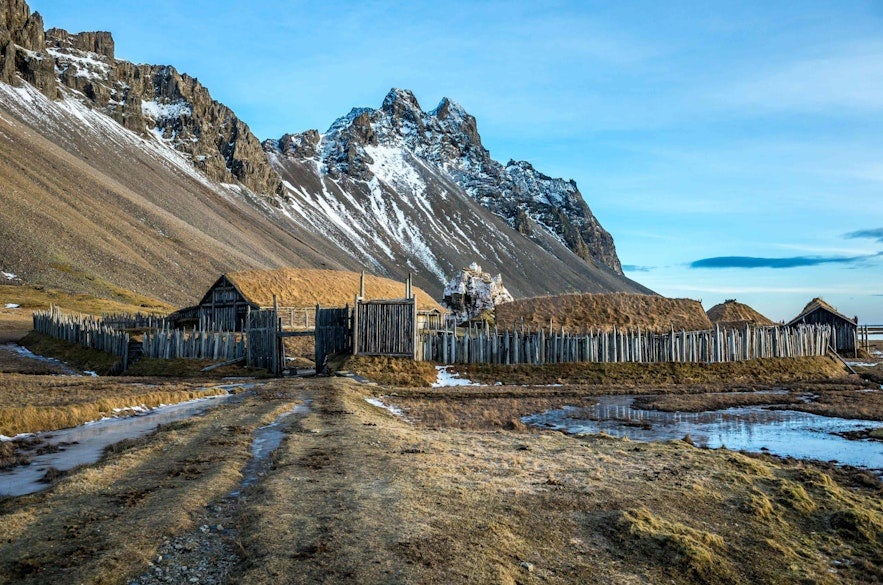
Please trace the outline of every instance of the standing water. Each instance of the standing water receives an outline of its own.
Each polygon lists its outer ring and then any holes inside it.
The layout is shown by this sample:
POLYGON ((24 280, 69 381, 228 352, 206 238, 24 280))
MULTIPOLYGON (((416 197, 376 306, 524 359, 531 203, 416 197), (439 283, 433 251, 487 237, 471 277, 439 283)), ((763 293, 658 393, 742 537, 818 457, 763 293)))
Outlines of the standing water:
POLYGON ((601 432, 640 441, 659 441, 683 439, 688 433, 696 445, 711 448, 725 447, 733 450, 766 451, 781 456, 828 461, 870 469, 878 474, 883 474, 883 443, 871 440, 851 440, 835 434, 869 429, 880 425, 871 421, 836 418, 789 410, 773 410, 759 406, 729 408, 722 410, 692 413, 645 410, 632 407, 633 396, 600 396, 596 405, 584 408, 567 407, 525 417, 521 420, 527 424, 566 431, 573 434, 601 432))
POLYGON ((33 458, 29 465, 19 466, 0 472, 0 496, 17 496, 36 492, 46 488, 50 484, 41 481, 49 470, 66 471, 78 466, 93 463, 99 460, 106 447, 126 439, 142 437, 153 431, 160 425, 203 414, 206 409, 222 404, 233 399, 236 395, 226 394, 159 407, 139 416, 120 418, 109 418, 62 430, 35 434, 35 438, 41 440, 41 447, 48 447, 55 452, 44 453, 33 458))

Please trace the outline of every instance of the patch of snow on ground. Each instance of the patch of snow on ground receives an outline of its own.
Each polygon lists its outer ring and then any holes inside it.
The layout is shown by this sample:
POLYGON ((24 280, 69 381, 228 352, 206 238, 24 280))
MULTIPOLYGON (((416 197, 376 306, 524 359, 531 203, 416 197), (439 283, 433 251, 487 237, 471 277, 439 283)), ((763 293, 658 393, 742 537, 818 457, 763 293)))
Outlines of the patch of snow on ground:
POLYGON ((878 365, 878 363, 874 362, 873 363, 869 362, 855 361, 846 361, 845 364, 846 362, 849 366, 868 367, 874 367, 878 365))
POLYGON ((385 409, 389 411, 396 416, 404 418, 404 413, 398 408, 394 406, 386 404, 377 398, 370 397, 366 397, 365 400, 374 406, 385 409))
POLYGON ((0 276, 7 280, 16 280, 19 278, 16 274, 8 272, 2 271, 0 271, 0 276))
POLYGON ((11 303, 6 303, 5 306, 6 309, 16 309, 20 308, 20 305, 19 304, 11 303))
POLYGON ((434 387, 470 386, 475 386, 479 385, 467 379, 459 377, 459 374, 447 371, 450 366, 436 366, 437 372, 437 381, 431 385, 434 387))

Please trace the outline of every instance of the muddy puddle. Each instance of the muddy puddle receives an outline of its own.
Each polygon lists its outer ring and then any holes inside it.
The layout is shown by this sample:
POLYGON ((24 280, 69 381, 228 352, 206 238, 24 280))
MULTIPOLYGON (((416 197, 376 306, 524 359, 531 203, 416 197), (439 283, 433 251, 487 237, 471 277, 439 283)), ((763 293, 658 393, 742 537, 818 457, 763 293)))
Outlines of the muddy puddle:
POLYGON ((661 441, 683 439, 688 433, 697 446, 770 453, 781 456, 828 461, 870 469, 883 475, 883 442, 843 438, 839 433, 854 433, 881 426, 879 422, 828 417, 790 410, 773 410, 762 406, 740 407, 695 413, 667 412, 633 408, 633 396, 599 396, 596 406, 578 408, 567 407, 522 418, 525 424, 560 430, 573 434, 601 432, 638 441, 661 441))
POLYGON ((91 464, 98 461, 107 447, 123 440, 142 437, 155 430, 158 426, 200 415, 207 410, 235 399, 242 395, 224 394, 156 408, 139 415, 121 418, 109 418, 66 429, 31 435, 28 440, 39 446, 40 453, 35 455, 29 464, 0 471, 0 496, 17 496, 37 492, 49 486, 44 477, 69 470, 81 465, 91 464))

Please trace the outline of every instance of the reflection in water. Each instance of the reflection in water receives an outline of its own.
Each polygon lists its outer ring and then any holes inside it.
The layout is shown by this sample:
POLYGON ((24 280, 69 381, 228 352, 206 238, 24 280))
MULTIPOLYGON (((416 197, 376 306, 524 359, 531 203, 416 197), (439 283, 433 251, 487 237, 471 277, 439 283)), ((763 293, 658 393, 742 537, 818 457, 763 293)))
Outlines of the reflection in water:
POLYGON ((821 416, 797 411, 773 410, 758 406, 733 408, 695 413, 667 412, 632 408, 633 396, 610 396, 601 398, 595 407, 577 408, 568 407, 522 418, 528 424, 562 430, 572 433, 604 433, 641 441, 659 441, 681 439, 688 433, 696 445, 712 448, 725 447, 736 450, 758 451, 765 450, 777 455, 836 462, 883 472, 883 443, 869 440, 849 440, 835 434, 872 428, 880 425, 871 421, 855 420, 821 416))

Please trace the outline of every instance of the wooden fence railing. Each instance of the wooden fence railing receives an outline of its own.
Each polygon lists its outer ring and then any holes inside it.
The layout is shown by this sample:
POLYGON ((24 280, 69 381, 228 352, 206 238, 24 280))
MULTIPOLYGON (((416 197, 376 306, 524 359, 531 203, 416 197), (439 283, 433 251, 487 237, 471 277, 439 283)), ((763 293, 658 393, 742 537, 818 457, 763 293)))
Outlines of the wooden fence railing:
POLYGON ((144 357, 164 359, 175 359, 232 360, 244 357, 246 353, 245 336, 237 333, 199 330, 195 328, 189 331, 169 328, 145 332, 142 341, 142 350, 144 357))
POLYGON ((121 313, 123 314, 103 314, 100 320, 102 324, 113 329, 119 330, 126 329, 163 329, 169 327, 169 323, 167 317, 151 314, 145 314, 141 313, 129 314, 121 313))
POLYGON ((458 334, 452 331, 420 333, 419 359, 441 363, 546 364, 573 362, 681 362, 714 363, 773 357, 792 357, 824 355, 830 342, 831 330, 826 326, 800 326, 795 328, 779 327, 749 327, 742 329, 722 329, 662 334, 616 330, 574 334, 542 330, 528 333, 480 329, 458 334))
POLYGON ((101 320, 85 315, 63 313, 53 306, 49 311, 34 311, 33 316, 33 322, 34 330, 54 338, 105 352, 121 358, 123 368, 128 366, 129 335, 124 332, 117 331, 103 324, 101 320))

